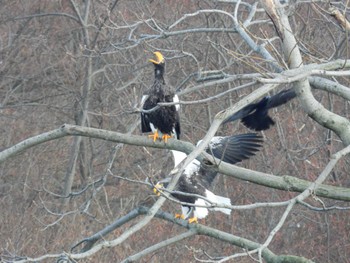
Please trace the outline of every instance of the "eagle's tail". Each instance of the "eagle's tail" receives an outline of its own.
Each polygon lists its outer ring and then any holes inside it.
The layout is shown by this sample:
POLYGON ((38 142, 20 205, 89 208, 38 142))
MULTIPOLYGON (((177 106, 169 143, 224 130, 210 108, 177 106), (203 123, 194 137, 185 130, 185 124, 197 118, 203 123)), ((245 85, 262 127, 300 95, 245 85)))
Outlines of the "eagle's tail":
MULTIPOLYGON (((216 195, 215 194, 208 190, 206 190, 206 197, 213 203, 220 205, 226 205, 230 206, 231 204, 231 200, 228 198, 216 195)), ((231 213, 231 209, 226 208, 222 208, 216 207, 212 209, 215 211, 219 211, 228 215, 232 214, 231 213)))

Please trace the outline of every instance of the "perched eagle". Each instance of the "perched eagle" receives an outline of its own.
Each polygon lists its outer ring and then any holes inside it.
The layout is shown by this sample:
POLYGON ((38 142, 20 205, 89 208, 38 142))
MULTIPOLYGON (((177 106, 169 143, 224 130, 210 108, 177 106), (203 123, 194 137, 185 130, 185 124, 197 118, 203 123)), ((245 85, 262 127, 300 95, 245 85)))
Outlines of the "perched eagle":
POLYGON ((224 121, 224 124, 230 122, 240 119, 246 127, 256 131, 266 130, 270 128, 270 127, 276 123, 273 120, 268 114, 269 109, 282 105, 286 103, 297 96, 293 89, 289 89, 280 92, 272 96, 267 96, 260 100, 259 102, 250 104, 246 106, 242 109, 234 114, 224 121))
POLYGON ((160 138, 167 142, 168 139, 174 136, 179 140, 180 134, 180 129, 179 116, 178 112, 180 107, 179 105, 165 106, 158 106, 158 103, 171 102, 177 102, 179 101, 178 97, 166 83, 164 79, 165 63, 163 55, 158 51, 154 53, 156 60, 150 59, 149 61, 153 63, 155 68, 155 76, 154 83, 143 97, 141 103, 143 111, 141 114, 141 120, 142 132, 153 132, 153 134, 149 136, 155 141, 160 138))
MULTIPOLYGON (((217 173, 217 172, 208 165, 201 163, 195 159, 186 167, 171 195, 182 202, 187 203, 182 205, 182 215, 174 215, 178 218, 189 219, 189 223, 196 222, 200 219, 205 218, 208 214, 208 210, 219 211, 229 215, 232 210, 225 208, 215 208, 199 207, 195 205, 206 206, 210 206, 216 204, 231 205, 231 199, 216 195, 208 190, 217 173), (182 194, 179 192, 200 195, 207 199, 203 199, 196 196, 190 196, 182 194), (193 218, 190 217, 193 212, 193 218)), ((223 161, 232 164, 239 162, 252 156, 258 151, 263 140, 261 136, 254 133, 236 135, 223 137, 213 137, 206 150, 206 152, 223 161)), ((160 195, 160 188, 166 188, 172 178, 172 172, 170 176, 158 182, 153 190, 155 194, 160 195)), ((178 151, 172 151, 174 158, 175 168, 188 155, 178 151)))

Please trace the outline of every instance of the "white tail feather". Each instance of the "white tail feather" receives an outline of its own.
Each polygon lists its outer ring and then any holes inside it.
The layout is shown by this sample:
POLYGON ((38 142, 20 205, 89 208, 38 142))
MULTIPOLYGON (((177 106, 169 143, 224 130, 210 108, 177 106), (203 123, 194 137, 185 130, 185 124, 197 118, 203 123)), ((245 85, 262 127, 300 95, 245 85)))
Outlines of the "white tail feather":
MULTIPOLYGON (((206 217, 208 214, 208 209, 204 207, 195 207, 194 212, 194 216, 198 218, 198 219, 202 219, 206 217)), ((198 199, 195 201, 195 205, 208 205, 206 201, 202 199, 198 199)))
MULTIPOLYGON (((231 205, 231 200, 228 198, 216 195, 207 189, 205 193, 207 199, 208 199, 213 203, 220 205, 231 205)), ((208 214, 208 208, 202 207, 195 207, 194 212, 194 216, 198 218, 198 219, 202 219, 206 217, 208 214)), ((228 215, 232 214, 231 213, 231 209, 225 208, 212 208, 209 210, 219 211, 228 215)), ((208 206, 212 204, 200 198, 196 200, 195 205, 199 205, 208 206)))
MULTIPOLYGON (((208 190, 206 190, 206 197, 212 202, 216 204, 227 205, 231 205, 231 200, 228 198, 216 195, 210 191, 208 190)), ((223 208, 213 208, 214 211, 219 211, 228 215, 232 214, 231 213, 231 209, 223 208)))

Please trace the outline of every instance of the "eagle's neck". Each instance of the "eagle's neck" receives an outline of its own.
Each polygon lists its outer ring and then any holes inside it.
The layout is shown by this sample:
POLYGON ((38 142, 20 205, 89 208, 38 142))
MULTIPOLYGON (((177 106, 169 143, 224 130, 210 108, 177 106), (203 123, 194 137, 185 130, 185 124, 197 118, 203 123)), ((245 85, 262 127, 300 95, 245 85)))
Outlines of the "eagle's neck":
POLYGON ((165 84, 164 75, 164 65, 163 63, 161 64, 155 64, 155 79, 156 81, 160 81, 163 84, 165 84))

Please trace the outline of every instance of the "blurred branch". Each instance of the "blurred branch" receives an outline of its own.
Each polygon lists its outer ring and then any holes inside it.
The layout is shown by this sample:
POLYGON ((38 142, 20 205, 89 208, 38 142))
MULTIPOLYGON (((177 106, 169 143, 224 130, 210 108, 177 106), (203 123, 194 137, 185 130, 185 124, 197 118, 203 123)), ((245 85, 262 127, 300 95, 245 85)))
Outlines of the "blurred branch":
POLYGON ((314 193, 321 185, 326 179, 333 169, 339 160, 346 155, 350 153, 350 145, 338 152, 332 155, 330 160, 324 169, 315 181, 308 186, 302 193, 293 198, 288 202, 290 202, 282 216, 277 224, 271 232, 266 240, 259 250, 259 255, 262 253, 263 249, 268 247, 268 246, 272 241, 277 232, 281 229, 291 210, 295 204, 299 201, 301 202, 314 193))
POLYGON ((336 206, 328 206, 330 207, 325 206, 323 202, 322 203, 323 207, 316 207, 309 204, 303 201, 299 200, 298 203, 308 208, 308 209, 321 212, 322 211, 340 210, 350 210, 350 206, 346 207, 336 206))
MULTIPOLYGON (((132 262, 138 258, 141 253, 144 255, 155 251, 163 247, 174 243, 176 239, 180 240, 196 234, 199 235, 206 235, 216 239, 221 240, 250 251, 259 248, 261 245, 255 242, 212 228, 199 224, 190 224, 184 220, 175 218, 169 213, 158 211, 155 215, 155 217, 174 223, 190 230, 181 235, 175 237, 161 242, 155 245, 150 247, 145 250, 126 259, 125 262, 132 262)), ((90 250, 97 241, 100 240, 117 228, 140 215, 149 214, 150 209, 146 207, 138 207, 126 215, 92 236, 84 239, 73 246, 72 251, 84 243, 85 244, 80 253, 74 254, 66 254, 72 259, 81 258, 79 255, 86 251, 90 250)), ((262 255, 267 262, 282 262, 280 261, 274 261, 288 257, 283 255, 276 255, 268 249, 266 248, 262 250, 262 255)), ((285 262, 313 262, 301 257, 290 256, 297 261, 282 261, 285 262)), ((109 246, 110 241, 103 240, 99 245, 106 244, 104 245, 109 246)))
POLYGON ((335 17, 337 21, 342 27, 344 30, 349 31, 350 31, 350 23, 347 19, 345 15, 338 10, 335 6, 331 6, 328 10, 331 14, 331 15, 335 17))
MULTIPOLYGON (((85 67, 84 69, 85 73, 84 77, 84 81, 79 93, 80 99, 79 103, 76 105, 79 105, 76 110, 77 112, 76 124, 81 126, 85 126, 87 121, 89 105, 90 97, 92 86, 93 81, 92 68, 93 60, 92 56, 87 56, 84 63, 85 67)), ((79 154, 85 155, 85 151, 81 151, 84 142, 80 136, 74 138, 74 140, 70 148, 70 153, 69 162, 66 171, 64 182, 63 195, 66 196, 71 193, 77 164, 78 160, 79 154)), ((82 16, 77 5, 74 0, 70 0, 71 5, 73 10, 76 14, 79 19, 79 24, 81 25, 81 29, 83 36, 83 43, 86 48, 90 48, 90 36, 88 28, 88 23, 90 4, 90 0, 85 1, 83 5, 85 8, 84 16, 82 16)), ((66 205, 70 199, 62 199, 62 205, 66 205)))
POLYGON ((167 246, 171 245, 180 241, 184 239, 195 235, 196 234, 195 232, 190 230, 190 231, 185 232, 169 239, 162 241, 141 251, 140 252, 129 257, 122 261, 120 262, 123 263, 127 263, 134 262, 141 259, 144 256, 160 249, 167 246))
MULTIPOLYGON (((184 95, 189 93, 194 92, 207 87, 211 87, 217 85, 225 83, 229 83, 238 80, 251 80, 256 78, 261 77, 261 74, 256 73, 258 74, 245 74, 237 75, 231 76, 233 75, 226 76, 223 73, 221 76, 222 79, 217 80, 208 82, 198 85, 191 87, 189 87, 176 94, 180 95, 184 95)), ((196 80, 199 81, 205 81, 208 79, 200 77, 196 80)), ((238 89, 237 86, 236 89, 238 89)))
MULTIPOLYGON (((295 204, 301 202, 314 193, 317 188, 321 186, 321 185, 326 179, 333 169, 339 160, 350 152, 350 146, 349 146, 332 155, 331 159, 327 165, 322 172, 315 181, 308 186, 302 193, 291 199, 287 201, 288 205, 286 208, 279 221, 270 233, 266 240, 259 248, 255 249, 256 252, 258 252, 260 261, 262 261, 261 257, 263 257, 264 248, 265 250, 273 240, 275 236, 282 227, 295 204)), ((223 260, 219 262, 223 262, 227 260, 223 260)), ((290 261, 286 260, 285 263, 290 261)), ((295 262, 294 260, 290 262, 295 262)))
MULTIPOLYGON (((84 211, 85 211, 90 208, 89 207, 91 203, 91 202, 96 195, 105 185, 107 181, 107 177, 111 174, 111 170, 115 159, 119 151, 122 148, 123 144, 119 143, 113 147, 109 157, 109 160, 105 169, 105 171, 102 177, 98 181, 99 184, 93 183, 95 184, 90 184, 92 189, 91 199, 90 197, 85 203, 85 206, 84 211)), ((140 120, 138 117, 130 126, 126 135, 131 135, 139 125, 140 124, 140 120)))
MULTIPOLYGON (((298 73, 293 76, 288 75, 289 72, 284 72, 284 74, 278 75, 277 74, 278 77, 274 79, 258 78, 257 80, 262 83, 281 83, 279 84, 286 83, 292 83, 306 78, 312 75, 334 76, 348 76, 350 75, 350 71, 330 71, 319 69, 318 70, 314 69, 308 71, 308 67, 301 67, 300 69, 299 67, 297 72, 300 71, 300 73, 298 73)), ((350 61, 349 63, 345 66, 350 67, 350 61)))
MULTIPOLYGON (((256 81, 251 81, 253 82, 246 83, 241 85, 237 87, 231 88, 222 92, 204 99, 192 101, 186 101, 172 102, 174 103, 168 102, 158 103, 157 105, 161 106, 165 106, 178 105, 178 104, 182 105, 186 105, 201 104, 210 102, 210 101, 218 99, 232 92, 255 85, 258 82, 256 81)), ((144 111, 146 110, 140 110, 140 112, 149 112, 153 110, 155 108, 157 108, 157 106, 150 110, 144 111)))
MULTIPOLYGON (((306 77, 308 77, 308 79, 313 88, 327 91, 342 97, 345 99, 350 100, 350 90, 349 88, 334 81, 327 79, 310 75, 325 72, 329 72, 329 70, 333 70, 346 68, 350 68, 350 63, 346 60, 337 60, 335 61, 329 62, 322 64, 311 64, 305 65, 301 68, 286 70, 279 74, 270 74, 273 79, 262 78, 262 75, 258 73, 252 74, 228 75, 224 73, 216 76, 220 78, 219 80, 205 82, 205 83, 188 88, 177 93, 179 96, 184 95, 189 93, 194 92, 203 88, 211 87, 215 85, 232 82, 238 80, 243 80, 256 79, 263 83, 277 83, 281 84, 286 83, 291 83, 306 77)), ((331 73, 343 74, 345 72, 339 71, 335 71, 331 73)), ((164 103, 161 105, 172 105, 169 103, 164 103)), ((242 88, 241 86, 240 87, 236 87, 233 89, 238 89, 242 88)), ((188 102, 183 102, 184 105, 188 102)), ((202 81, 202 78, 199 79, 202 81)))
POLYGON ((40 17, 53 16, 61 16, 69 18, 75 20, 77 22, 79 22, 79 19, 76 17, 66 13, 39 13, 41 14, 36 14, 24 16, 18 17, 13 18, 13 20, 17 20, 28 19, 40 17))
MULTIPOLYGON (((83 244, 85 244, 83 248, 79 251, 81 252, 85 252, 91 249, 94 244, 99 240, 115 230, 116 229, 128 222, 132 220, 141 214, 140 212, 140 208, 136 208, 131 211, 126 215, 118 219, 111 224, 100 231, 91 236, 80 241, 76 244, 72 246, 71 250, 73 253, 75 249, 79 246, 83 244)), ((157 214, 162 212, 159 211, 157 214)))

